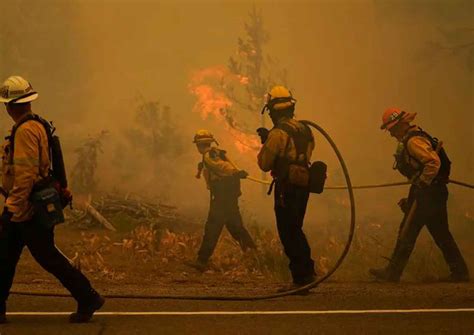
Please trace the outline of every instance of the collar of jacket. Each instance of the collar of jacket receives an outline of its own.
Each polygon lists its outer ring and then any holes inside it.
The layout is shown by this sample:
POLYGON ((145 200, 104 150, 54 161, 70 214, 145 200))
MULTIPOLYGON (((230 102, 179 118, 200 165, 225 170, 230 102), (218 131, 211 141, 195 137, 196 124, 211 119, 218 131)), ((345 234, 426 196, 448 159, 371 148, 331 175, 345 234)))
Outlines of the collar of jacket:
POLYGON ((292 119, 288 117, 283 117, 279 119, 277 123, 277 125, 285 123, 287 123, 292 119))
POLYGON ((25 119, 30 116, 34 114, 30 111, 31 112, 28 112, 21 116, 15 123, 15 125, 19 124, 20 123, 25 119))
POLYGON ((409 137, 410 133, 417 131, 420 129, 419 127, 415 125, 411 125, 408 129, 406 133, 403 137, 401 141, 400 142, 400 143, 404 143, 407 138, 409 137))
POLYGON ((210 146, 210 147, 206 149, 202 155, 204 156, 206 154, 211 151, 218 149, 218 148, 214 146, 210 146))

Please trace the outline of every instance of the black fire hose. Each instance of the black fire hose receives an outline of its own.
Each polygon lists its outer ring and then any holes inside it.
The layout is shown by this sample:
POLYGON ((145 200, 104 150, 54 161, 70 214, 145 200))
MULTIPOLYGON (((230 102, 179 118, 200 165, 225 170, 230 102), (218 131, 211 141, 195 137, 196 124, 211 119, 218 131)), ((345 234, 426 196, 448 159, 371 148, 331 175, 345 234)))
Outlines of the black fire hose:
MULTIPOLYGON (((314 288, 332 276, 337 269, 341 266, 349 251, 352 243, 355 230, 355 202, 352 185, 347 167, 342 156, 335 143, 326 131, 318 125, 313 122, 304 120, 300 122, 312 127, 322 134, 331 146, 337 156, 344 174, 350 199, 351 215, 349 232, 346 244, 340 256, 332 268, 322 277, 304 286, 294 289, 282 292, 262 295, 250 296, 216 296, 208 295, 198 296, 176 295, 147 295, 125 294, 114 294, 104 295, 105 298, 116 299, 130 299, 153 300, 203 300, 226 301, 251 301, 278 298, 296 294, 314 288)), ((71 297, 67 294, 45 293, 38 292, 12 291, 10 293, 16 295, 29 296, 60 297, 71 297)))

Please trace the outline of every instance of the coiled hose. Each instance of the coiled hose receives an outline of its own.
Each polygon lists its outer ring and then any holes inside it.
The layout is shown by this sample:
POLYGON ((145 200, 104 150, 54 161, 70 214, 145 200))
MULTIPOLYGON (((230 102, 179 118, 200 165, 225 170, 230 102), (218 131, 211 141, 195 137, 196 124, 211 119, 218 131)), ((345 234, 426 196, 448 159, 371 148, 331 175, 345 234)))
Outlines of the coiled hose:
MULTIPOLYGON (((355 200, 352 186, 348 170, 344 160, 340 152, 335 143, 327 132, 321 127, 313 122, 305 120, 301 122, 313 128, 323 135, 334 151, 339 161, 345 177, 348 192, 350 200, 351 214, 348 238, 341 254, 332 268, 323 276, 306 285, 287 291, 263 295, 247 296, 223 296, 203 295, 199 296, 183 295, 157 295, 115 294, 104 295, 105 298, 114 299, 130 299, 153 300, 202 300, 225 301, 250 301, 272 299, 296 294, 314 288, 332 276, 337 269, 341 266, 349 251, 352 243, 355 230, 355 200)), ((34 292, 20 291, 10 291, 14 295, 52 297, 70 297, 69 294, 34 292)))

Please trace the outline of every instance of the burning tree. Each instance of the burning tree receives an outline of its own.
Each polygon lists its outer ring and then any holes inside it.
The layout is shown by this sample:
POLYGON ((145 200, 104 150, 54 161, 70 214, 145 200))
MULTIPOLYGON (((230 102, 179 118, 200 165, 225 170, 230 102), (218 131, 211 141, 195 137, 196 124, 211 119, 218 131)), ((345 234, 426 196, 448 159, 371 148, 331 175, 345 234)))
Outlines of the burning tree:
POLYGON ((286 70, 278 70, 277 62, 266 53, 265 49, 270 39, 269 33, 265 30, 262 13, 254 6, 249 14, 248 19, 244 26, 245 34, 237 40, 237 50, 235 55, 230 57, 227 66, 216 66, 203 69, 194 73, 189 88, 192 94, 198 98, 194 107, 195 111, 201 113, 203 119, 212 116, 219 120, 225 122, 227 132, 236 139, 235 143, 239 151, 255 150, 260 147, 260 143, 254 131, 264 120, 259 118, 265 94, 271 86, 278 83, 286 84, 286 70))
POLYGON ((236 76, 238 80, 233 80, 223 86, 228 96, 233 103, 231 107, 227 109, 227 118, 229 123, 234 122, 236 115, 240 115, 246 113, 245 119, 253 120, 250 129, 246 127, 240 130, 253 133, 258 120, 259 113, 262 108, 264 97, 270 86, 280 83, 286 83, 287 74, 286 69, 278 70, 278 66, 276 62, 272 57, 265 53, 265 48, 270 39, 269 33, 265 30, 264 25, 263 17, 260 11, 254 6, 249 14, 248 22, 244 24, 245 36, 238 38, 237 54, 229 58, 228 69, 232 75, 236 76))

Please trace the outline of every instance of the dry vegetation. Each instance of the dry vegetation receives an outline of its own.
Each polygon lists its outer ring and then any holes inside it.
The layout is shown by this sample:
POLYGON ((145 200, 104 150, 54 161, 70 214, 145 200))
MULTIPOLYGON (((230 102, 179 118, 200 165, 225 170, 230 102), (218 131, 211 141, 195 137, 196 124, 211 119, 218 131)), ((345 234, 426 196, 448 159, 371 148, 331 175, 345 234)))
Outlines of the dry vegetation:
MULTIPOLYGON (((202 229, 201 224, 187 224, 185 231, 168 224, 169 221, 159 219, 143 223, 128 219, 128 232, 123 222, 121 232, 110 232, 89 227, 87 231, 82 232, 80 242, 74 244, 74 261, 81 269, 99 279, 107 280, 133 282, 135 277, 146 278, 155 278, 159 276, 197 278, 201 276, 198 272, 183 265, 188 261, 194 260, 201 241, 202 229)), ((217 280, 236 282, 251 280, 264 280, 270 282, 289 280, 286 257, 283 253, 278 237, 273 229, 264 229, 253 223, 249 228, 258 246, 258 251, 244 253, 226 231, 223 235, 212 258, 212 263, 206 274, 212 276, 217 280)), ((368 222, 360 224, 350 253, 343 267, 336 274, 333 280, 342 281, 367 280, 367 268, 384 264, 391 251, 395 236, 388 233, 379 222, 368 222)), ((406 279, 417 281, 433 281, 446 274, 447 270, 441 255, 432 241, 425 235, 420 238, 406 272, 406 279)), ((309 234, 318 274, 322 275, 330 269, 343 249, 345 242, 345 236, 335 235, 321 225, 309 234)), ((473 221, 466 215, 461 226, 468 230, 473 221)), ((465 250, 466 258, 470 260, 470 250, 465 250)), ((178 222, 181 218, 177 214, 173 214, 178 222)))
MULTIPOLYGON (((122 236, 110 237, 111 233, 96 232, 92 233, 81 233, 81 242, 75 245, 74 263, 84 271, 93 275, 98 278, 116 280, 126 279, 130 273, 129 269, 139 267, 141 272, 145 275, 158 272, 168 272, 180 274, 183 264, 188 261, 194 260, 201 241, 201 232, 187 233, 183 232, 177 233, 166 230, 160 230, 150 225, 140 225, 122 236)), ((287 279, 286 264, 278 240, 269 232, 263 232, 256 236, 258 245, 258 251, 243 253, 238 246, 227 233, 224 233, 212 258, 212 263, 207 272, 208 274, 217 273, 232 280, 250 278, 287 279)), ((188 272, 199 274, 189 267, 188 272)))

